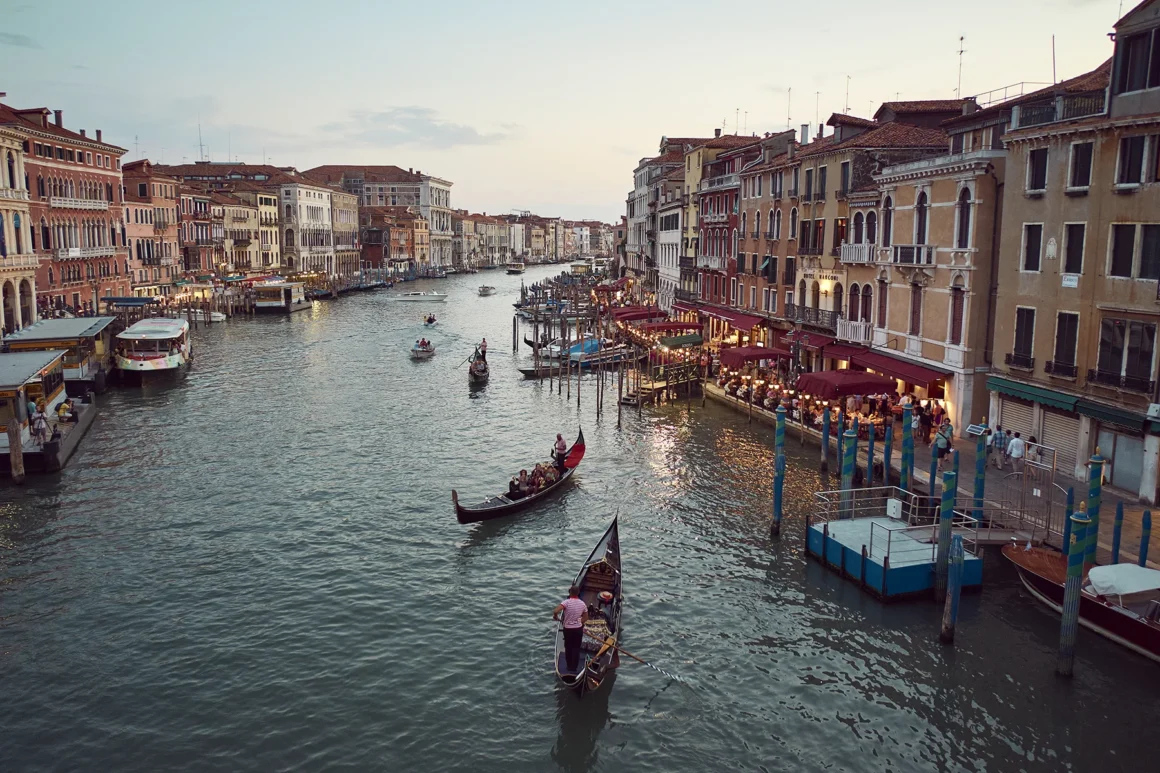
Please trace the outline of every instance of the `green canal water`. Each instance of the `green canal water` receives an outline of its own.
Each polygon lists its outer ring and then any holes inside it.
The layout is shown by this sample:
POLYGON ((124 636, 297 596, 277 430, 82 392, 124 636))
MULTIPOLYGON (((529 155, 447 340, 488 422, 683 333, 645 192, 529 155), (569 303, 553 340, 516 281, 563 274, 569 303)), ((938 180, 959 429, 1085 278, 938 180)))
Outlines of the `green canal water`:
POLYGON ((438 282, 450 296, 433 331, 418 322, 428 308, 391 301, 395 291, 350 296, 286 318, 243 320, 196 331, 194 368, 183 382, 108 393, 80 453, 62 475, 0 490, 0 771, 346 770, 603 771, 1147 771, 1160 769, 1155 745, 1160 667, 1082 631, 1074 680, 1053 676, 1058 620, 1031 601, 998 553, 986 556, 983 593, 964 598, 956 646, 937 644, 939 609, 926 601, 884 607, 802 556, 801 519, 815 489, 836 486, 815 472, 816 448, 790 444, 786 527, 781 543, 769 541, 773 433, 722 407, 680 404, 625 413, 619 431, 613 399, 598 420, 590 381, 576 403, 516 376, 529 350, 511 354, 511 314, 521 278, 484 274, 438 282), (601 691, 578 700, 553 681, 550 612, 596 539, 619 510, 625 574, 625 647, 688 680, 681 684, 627 660, 601 691), (574 488, 538 510, 488 525, 458 526, 449 498, 453 486, 469 501, 499 490, 513 472, 546 455, 557 431, 571 439, 581 424, 589 447, 574 488), (461 363, 481 335, 490 339, 491 384, 473 393, 461 363), (439 354, 429 362, 410 362, 407 347, 423 334, 435 340, 439 354), (494 297, 477 298, 474 288, 485 281, 499 288, 494 297))

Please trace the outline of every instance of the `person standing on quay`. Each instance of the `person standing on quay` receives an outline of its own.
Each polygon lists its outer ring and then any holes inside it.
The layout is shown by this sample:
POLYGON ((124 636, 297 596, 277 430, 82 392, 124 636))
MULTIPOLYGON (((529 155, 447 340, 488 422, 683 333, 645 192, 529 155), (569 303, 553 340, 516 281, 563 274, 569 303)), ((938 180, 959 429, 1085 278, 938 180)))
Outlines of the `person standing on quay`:
POLYGON ((569 588, 569 597, 560 603, 553 611, 552 620, 558 621, 563 613, 563 630, 565 649, 565 661, 567 672, 574 673, 578 670, 584 627, 588 619, 587 605, 579 597, 579 588, 574 585, 569 588))
POLYGON ((1001 425, 997 425, 992 441, 992 452, 996 468, 1003 471, 1005 460, 1007 445, 1007 437, 1001 425))
POLYGON ((1016 432, 1013 437, 1008 446, 1008 456, 1012 459, 1013 471, 1022 473, 1024 460, 1026 443, 1020 438, 1020 433, 1016 432))

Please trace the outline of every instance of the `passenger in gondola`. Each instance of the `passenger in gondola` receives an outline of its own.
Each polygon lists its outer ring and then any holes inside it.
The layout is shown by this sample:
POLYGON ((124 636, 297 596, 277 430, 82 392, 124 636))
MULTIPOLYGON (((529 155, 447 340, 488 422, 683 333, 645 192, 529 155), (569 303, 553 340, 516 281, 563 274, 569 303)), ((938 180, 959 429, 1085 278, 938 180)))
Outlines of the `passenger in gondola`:
POLYGON ((558 433, 554 447, 554 453, 557 467, 560 473, 563 473, 565 466, 565 460, 567 449, 567 444, 562 437, 562 434, 558 433))
POLYGON ((531 492, 529 477, 526 469, 520 470, 518 487, 522 496, 526 496, 531 492))
POLYGON ((519 487, 519 484, 515 476, 510 479, 507 497, 512 500, 517 500, 523 497, 519 487))

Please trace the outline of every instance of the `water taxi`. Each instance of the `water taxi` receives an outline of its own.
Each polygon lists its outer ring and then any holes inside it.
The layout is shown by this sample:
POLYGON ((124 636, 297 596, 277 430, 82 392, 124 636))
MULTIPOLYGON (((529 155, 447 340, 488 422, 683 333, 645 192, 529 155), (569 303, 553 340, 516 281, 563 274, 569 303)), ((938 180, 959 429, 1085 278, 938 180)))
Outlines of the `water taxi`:
POLYGON ((396 301, 417 302, 425 301, 434 302, 445 302, 447 294, 431 291, 415 291, 401 294, 395 298, 396 301))
POLYGON ((412 359, 421 360, 429 359, 435 355, 435 347, 433 343, 427 342, 426 343, 416 342, 411 349, 410 355, 412 359))
POLYGON ((525 272, 526 268, 525 264, 521 262, 511 262, 506 265, 506 274, 522 274, 525 272))
POLYGON ((263 284, 256 284, 253 288, 255 313, 288 313, 307 309, 312 307, 312 302, 305 297, 305 284, 300 282, 271 282, 263 284))
POLYGON ((482 297, 490 296, 494 294, 496 288, 492 286, 483 285, 478 288, 478 295, 482 297))
POLYGON ((188 323, 185 319, 152 318, 136 322, 116 337, 115 366, 123 374, 137 374, 143 376, 149 373, 178 372, 187 368, 191 360, 192 352, 188 323))

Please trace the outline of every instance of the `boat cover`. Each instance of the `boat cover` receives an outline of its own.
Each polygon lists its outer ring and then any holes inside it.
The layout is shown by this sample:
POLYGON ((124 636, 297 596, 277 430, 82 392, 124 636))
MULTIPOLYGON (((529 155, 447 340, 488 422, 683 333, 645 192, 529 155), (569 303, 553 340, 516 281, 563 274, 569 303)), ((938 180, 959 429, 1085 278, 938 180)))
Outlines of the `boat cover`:
POLYGON ((1092 567, 1088 575, 1092 588, 1097 594, 1107 596, 1124 596, 1152 592, 1160 592, 1160 571, 1132 564, 1120 564, 1092 567))

